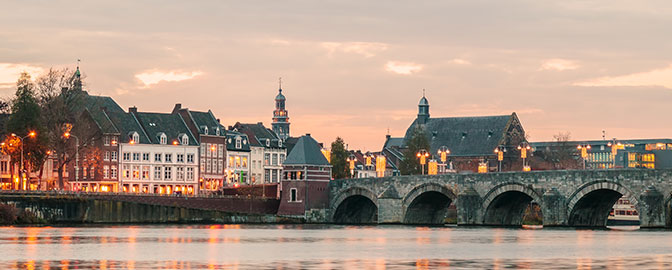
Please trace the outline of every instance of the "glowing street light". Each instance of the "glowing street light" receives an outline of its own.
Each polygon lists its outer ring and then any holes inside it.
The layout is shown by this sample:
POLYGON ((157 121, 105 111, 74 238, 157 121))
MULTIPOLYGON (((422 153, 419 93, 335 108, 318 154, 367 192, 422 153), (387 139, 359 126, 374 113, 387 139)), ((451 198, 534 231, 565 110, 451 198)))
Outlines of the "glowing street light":
POLYGON ((421 171, 424 176, 424 166, 426 163, 426 159, 430 156, 429 152, 424 149, 420 149, 417 153, 416 156, 419 158, 421 166, 421 171))
POLYGON ((494 151, 495 154, 497 154, 497 159, 499 163, 498 170, 500 173, 502 170, 502 162, 504 158, 504 154, 506 151, 506 149, 504 145, 499 145, 494 151))
POLYGON ((586 163, 588 155, 588 150, 591 149, 591 146, 587 144, 582 144, 584 145, 578 145, 577 148, 581 152, 581 156, 583 163, 583 168, 585 171, 586 167, 586 163))
POLYGON ((531 150, 531 146, 527 142, 523 142, 516 148, 521 151, 520 152, 523 164, 523 171, 529 171, 531 170, 526 161, 526 160, 528 156, 528 151, 531 150))
POLYGON ((351 178, 354 178, 354 173, 356 157, 352 154, 350 154, 346 161, 349 162, 349 167, 351 175, 351 178))
POLYGON ((36 132, 34 131, 30 131, 27 135, 22 137, 18 136, 14 133, 11 134, 12 137, 15 137, 20 139, 21 145, 21 160, 20 168, 22 180, 24 181, 23 185, 25 190, 25 178, 26 178, 24 170, 24 140, 29 137, 32 138, 36 137, 36 132))
POLYGON ((450 153, 450 150, 445 146, 440 146, 437 153, 438 154, 441 162, 442 172, 443 173, 447 172, 446 171, 446 166, 447 158, 450 153))
POLYGON ((384 177, 384 175, 386 167, 386 158, 385 156, 381 154, 376 157, 376 167, 377 177, 384 177))
POLYGON ((611 152, 612 162, 613 160, 612 168, 615 168, 616 166, 616 157, 619 149, 624 149, 623 143, 616 141, 616 138, 613 138, 612 141, 607 144, 608 147, 611 147, 611 152))

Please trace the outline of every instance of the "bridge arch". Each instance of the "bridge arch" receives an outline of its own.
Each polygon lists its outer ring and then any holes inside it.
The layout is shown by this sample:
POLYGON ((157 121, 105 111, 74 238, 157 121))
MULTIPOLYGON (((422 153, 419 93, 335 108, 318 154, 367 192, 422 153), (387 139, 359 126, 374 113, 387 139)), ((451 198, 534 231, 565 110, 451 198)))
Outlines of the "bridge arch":
POLYGON ((578 188, 568 199, 567 208, 568 225, 578 227, 602 227, 606 226, 609 213, 615 203, 623 196, 628 197, 637 210, 639 207, 639 203, 633 192, 626 187, 618 183, 607 180, 599 180, 587 183, 578 188))
POLYGON ((360 187, 352 187, 341 192, 332 200, 331 207, 331 219, 334 223, 341 224, 376 224, 377 222, 378 208, 377 197, 373 192, 368 189, 360 187))
POLYGON ((402 199, 402 211, 403 223, 408 224, 439 225, 444 224, 448 208, 457 197, 451 189, 443 185, 435 183, 426 183, 415 187, 402 199))
POLYGON ((521 183, 513 182, 509 182, 498 185, 491 189, 484 197, 482 206, 485 211, 483 218, 483 224, 488 225, 513 226, 518 226, 522 225, 525 210, 534 202, 541 204, 541 196, 529 186, 521 183))

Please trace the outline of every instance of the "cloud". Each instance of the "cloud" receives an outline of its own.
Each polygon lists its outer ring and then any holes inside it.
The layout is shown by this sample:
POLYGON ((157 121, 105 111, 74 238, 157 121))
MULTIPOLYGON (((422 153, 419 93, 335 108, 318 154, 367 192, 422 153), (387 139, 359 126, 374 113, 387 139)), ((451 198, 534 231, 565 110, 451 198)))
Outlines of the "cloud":
POLYGON ((562 59, 555 58, 557 59, 549 59, 544 61, 539 69, 540 70, 553 70, 558 71, 573 70, 579 68, 579 64, 574 61, 570 60, 562 59))
POLYGON ((4 63, 0 63, 0 88, 9 88, 13 87, 16 83, 22 71, 28 72, 33 78, 44 71, 44 69, 40 67, 32 66, 25 64, 4 63))
POLYGON ((419 72, 423 69, 422 65, 410 62, 388 61, 385 66, 385 70, 389 72, 406 75, 410 75, 410 74, 419 72))
POLYGON ((459 65, 471 65, 472 63, 470 61, 463 59, 456 58, 449 61, 451 63, 459 65))
POLYGON ((361 55, 368 58, 372 57, 381 52, 386 50, 389 46, 385 43, 365 42, 322 42, 321 46, 328 51, 328 55, 331 56, 336 52, 349 53, 353 53, 361 55))
POLYGON ((669 67, 649 71, 620 76, 606 77, 597 78, 582 82, 576 83, 573 85, 582 86, 595 86, 599 87, 608 86, 661 86, 667 88, 672 89, 672 65, 667 66, 669 67))
POLYGON ((199 71, 184 72, 178 71, 168 71, 150 70, 135 75, 135 77, 141 81, 144 85, 143 89, 149 87, 152 85, 157 84, 163 81, 170 82, 175 82, 192 79, 203 74, 203 72, 199 71))

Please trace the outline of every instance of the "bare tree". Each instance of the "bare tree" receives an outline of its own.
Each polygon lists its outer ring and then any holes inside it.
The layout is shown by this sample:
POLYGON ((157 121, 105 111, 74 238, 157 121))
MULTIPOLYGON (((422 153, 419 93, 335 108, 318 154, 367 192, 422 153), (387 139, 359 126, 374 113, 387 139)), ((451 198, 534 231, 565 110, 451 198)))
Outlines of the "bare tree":
POLYGON ((571 132, 560 132, 553 136, 554 142, 547 148, 542 150, 543 158, 546 162, 550 163, 553 169, 578 169, 582 166, 577 156, 576 146, 570 143, 571 137, 571 132))

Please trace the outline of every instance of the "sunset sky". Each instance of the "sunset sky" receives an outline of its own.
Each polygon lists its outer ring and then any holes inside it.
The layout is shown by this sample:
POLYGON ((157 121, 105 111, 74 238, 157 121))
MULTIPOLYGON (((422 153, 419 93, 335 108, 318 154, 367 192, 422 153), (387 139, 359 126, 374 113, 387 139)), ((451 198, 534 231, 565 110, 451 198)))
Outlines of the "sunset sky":
POLYGON ((417 104, 425 87, 432 117, 473 116, 517 113, 532 141, 550 140, 555 133, 570 131, 573 139, 599 139, 605 129, 609 138, 672 138, 672 1, 606 1, 574 0, 554 1, 519 0, 505 1, 315 1, 298 1, 108 1, 2 1, 0 12, 0 96, 13 95, 19 72, 26 70, 35 76, 52 67, 75 67, 80 58, 87 90, 93 94, 112 96, 122 107, 136 106, 142 111, 170 112, 176 102, 194 110, 212 110, 225 126, 238 122, 264 122, 269 128, 278 84, 278 77, 282 77, 293 136, 310 133, 321 142, 331 142, 339 135, 353 148, 377 152, 381 147, 388 129, 392 136, 402 136, 417 114, 417 104))

